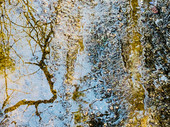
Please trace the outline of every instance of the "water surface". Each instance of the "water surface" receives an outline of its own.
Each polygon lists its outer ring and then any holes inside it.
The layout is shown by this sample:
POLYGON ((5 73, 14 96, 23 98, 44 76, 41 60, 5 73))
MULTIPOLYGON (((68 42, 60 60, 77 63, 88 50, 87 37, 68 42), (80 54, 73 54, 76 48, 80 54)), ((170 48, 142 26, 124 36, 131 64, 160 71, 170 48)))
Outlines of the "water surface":
MULTIPOLYGON (((150 108, 147 103, 149 99, 149 94, 146 88, 148 82, 145 74, 148 72, 145 63, 144 49, 147 49, 142 40, 145 26, 142 22, 142 12, 140 8, 141 4, 139 0, 109 0, 105 1, 101 0, 35 0, 11 0, 0 3, 1 22, 0 45, 0 121, 0 126, 26 126, 30 127, 49 126, 63 127, 68 126, 74 127, 75 126, 79 127, 94 126, 98 127, 103 126, 135 126, 148 127, 150 120, 157 122, 157 119, 152 119, 150 108)), ((166 76, 162 76, 160 80, 166 80, 166 76)), ((148 5, 146 1, 146 11, 148 5)))

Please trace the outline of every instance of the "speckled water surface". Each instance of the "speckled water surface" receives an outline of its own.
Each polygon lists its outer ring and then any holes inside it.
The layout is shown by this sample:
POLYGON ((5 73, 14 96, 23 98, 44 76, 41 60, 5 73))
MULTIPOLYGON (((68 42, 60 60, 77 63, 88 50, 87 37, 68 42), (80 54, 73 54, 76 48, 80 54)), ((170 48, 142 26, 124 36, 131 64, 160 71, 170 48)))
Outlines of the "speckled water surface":
POLYGON ((170 125, 169 114, 170 116, 169 99, 169 43, 169 0, 0 0, 0 12, 1 16, 0 21, 0 115, 0 127, 167 127, 170 125), (153 11, 154 7, 158 12, 153 11))

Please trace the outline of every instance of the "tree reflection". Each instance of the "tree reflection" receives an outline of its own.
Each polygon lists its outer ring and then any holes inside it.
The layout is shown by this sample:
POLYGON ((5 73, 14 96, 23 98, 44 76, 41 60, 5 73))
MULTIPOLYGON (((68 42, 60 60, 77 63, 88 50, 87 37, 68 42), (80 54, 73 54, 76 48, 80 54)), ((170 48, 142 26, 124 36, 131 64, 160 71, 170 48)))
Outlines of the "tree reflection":
MULTIPOLYGON (((34 0, 8 0, 4 1, 0 0, 1 11, 0 12, 1 16, 0 20, 1 24, 0 43, 0 73, 3 78, 2 94, 6 96, 2 100, 2 107, 0 110, 0 117, 4 117, 0 124, 1 127, 6 124, 8 119, 16 120, 18 114, 28 111, 24 117, 27 116, 32 106, 34 112, 32 116, 36 115, 38 119, 43 121, 37 125, 44 126, 39 124, 44 122, 41 118, 51 117, 47 126, 51 126, 50 122, 61 121, 62 125, 57 126, 62 126, 72 124, 79 126, 87 125, 92 126, 122 126, 128 117, 129 126, 146 126, 148 118, 144 103, 146 95, 142 80, 141 82, 142 75, 140 71, 142 65, 141 61, 143 49, 140 39, 142 36, 139 32, 139 26, 138 21, 139 17, 137 8, 138 4, 138 0, 130 0, 131 10, 129 15, 129 19, 127 31, 122 31, 127 33, 125 37, 126 42, 122 44, 124 48, 120 49, 121 37, 120 33, 126 25, 124 25, 123 12, 129 9, 125 5, 119 7, 120 3, 115 1, 111 3, 99 0, 98 2, 91 0, 87 1, 83 0, 65 0, 56 0, 57 2, 34 0), (81 70, 76 70, 79 63, 79 56, 85 53, 84 40, 87 41, 88 58, 92 67, 89 73, 83 74, 79 76, 81 70), (95 17, 89 20, 94 20, 90 27, 94 27, 88 34, 89 39, 85 40, 86 35, 82 31, 84 24, 81 22, 86 22, 82 17, 82 13, 94 7, 94 13, 86 14, 90 17, 95 17), (62 64, 61 70, 58 72, 58 65, 62 64), (36 94, 40 94, 36 99, 33 98, 36 94), (86 9, 81 10, 82 4, 86 9), (124 65, 127 71, 128 75, 124 70, 124 65), (125 63, 122 62, 122 55, 125 63), (48 107, 44 110, 44 105, 48 107), (48 113, 44 115, 46 109, 48 113), (26 107, 24 111, 21 108, 26 107), (128 116, 126 113, 130 110, 128 116), (16 95, 20 92, 24 93, 16 95), (78 2, 81 2, 80 7, 78 2), (95 7, 96 4, 100 5, 95 7), (33 1, 39 1, 36 3, 33 1), (103 14, 97 14, 101 12, 103 14), (26 95, 32 95, 32 97, 26 95), (50 103, 53 103, 51 107, 50 103), (58 62, 60 60, 63 62, 58 62), (30 86, 31 88, 27 90, 30 86), (122 50, 123 52, 121 57, 122 50)), ((19 124, 15 121, 13 121, 9 124, 19 124)), ((121 0, 122 4, 126 2, 121 0)), ((18 117, 17 119, 21 119, 23 117, 18 117)))
MULTIPOLYGON (((67 54, 66 61, 67 72, 65 76, 66 78, 66 82, 67 84, 71 84, 72 86, 72 82, 74 79, 74 75, 73 77, 74 73, 75 64, 77 57, 78 53, 83 51, 84 49, 83 39, 82 35, 80 35, 81 30, 83 26, 82 25, 80 21, 81 19, 80 11, 78 9, 78 12, 77 16, 73 17, 70 17, 70 19, 69 24, 73 24, 72 25, 73 30, 78 31, 77 35, 74 34, 74 31, 72 31, 73 33, 73 35, 67 35, 67 32, 66 35, 68 38, 68 50, 67 54), (74 24, 71 23, 73 22, 74 24)), ((73 7, 74 5, 74 3, 70 3, 72 4, 73 7)))
MULTIPOLYGON (((57 93, 55 89, 54 91, 54 82, 52 79, 54 78, 53 74, 49 71, 48 63, 50 52, 50 44, 54 36, 53 25, 55 24, 54 20, 50 20, 49 22, 43 22, 39 20, 40 19, 35 16, 35 10, 32 6, 32 2, 28 0, 20 0, 14 2, 14 6, 21 6, 22 7, 22 11, 20 15, 19 16, 22 20, 18 23, 14 21, 10 14, 8 10, 6 10, 6 6, 11 5, 10 0, 2 4, 1 11, 1 26, 0 41, 1 39, 0 48, 0 71, 4 73, 5 82, 6 90, 6 98, 4 102, 3 103, 2 109, 4 109, 4 113, 8 113, 13 111, 20 107, 20 106, 25 105, 29 106, 34 105, 36 109, 36 115, 40 117, 41 119, 38 109, 39 104, 43 104, 52 103, 56 100, 57 96, 57 93), (15 64, 14 65, 14 61, 10 56, 10 50, 14 50, 13 51, 19 58, 23 63, 24 64, 28 64, 34 66, 38 66, 45 76, 50 88, 50 90, 53 96, 48 100, 39 100, 35 101, 31 100, 25 100, 25 99, 18 101, 15 105, 8 107, 9 99, 10 97, 8 93, 7 80, 8 75, 7 72, 8 69, 13 69, 15 64), (19 44, 20 39, 16 40, 17 36, 13 34, 15 29, 17 33, 16 27, 19 30, 21 30, 20 33, 21 36, 25 35, 26 38, 32 52, 32 57, 35 58, 35 62, 27 61, 23 60, 21 55, 19 55, 13 46, 15 46, 18 42, 19 44), (40 49, 41 56, 37 59, 36 52, 40 49), (15 43, 10 43, 13 42, 15 43)), ((34 74, 38 71, 34 71, 36 72, 32 74, 34 74)))
MULTIPOLYGON (((11 28, 11 23, 8 22, 4 16, 6 13, 6 12, 3 8, 0 8, 1 15, 0 20, 0 76, 3 76, 4 77, 5 91, 5 99, 2 105, 2 110, 9 102, 9 100, 11 96, 14 93, 9 94, 8 89, 8 73, 14 71, 15 69, 15 63, 14 59, 11 58, 10 55, 11 48, 10 41, 13 36, 11 33, 10 26, 11 28)), ((0 1, 0 5, 1 3, 2 5, 4 1, 0 1)), ((1 5, 0 6, 1 7, 1 5)))
POLYGON ((122 52, 125 64, 127 71, 130 75, 128 81, 130 85, 130 89, 131 94, 128 98, 128 101, 131 105, 131 107, 129 115, 129 126, 147 126, 147 122, 148 116, 147 117, 144 101, 146 95, 145 90, 145 89, 141 80, 142 76, 140 70, 140 69, 142 66, 142 56, 143 48, 140 40, 141 40, 142 35, 138 32, 140 31, 139 22, 140 14, 139 16, 137 7, 139 6, 138 0, 131 0, 129 1, 131 6, 130 16, 128 20, 128 27, 126 33, 127 34, 125 38, 126 41, 123 45, 122 43, 123 47, 122 50, 124 51, 122 52), (139 115, 141 115, 141 118, 138 118, 139 115))
MULTIPOLYGON (((0 48, 1 57, 0 62, 0 71, 4 72, 6 84, 6 98, 3 102, 2 108, 5 114, 4 118, 1 122, 0 125, 7 125, 8 114, 18 109, 22 106, 27 106, 26 110, 30 106, 35 106, 35 114, 41 119, 41 114, 38 109, 39 104, 44 104, 53 103, 57 98, 57 92, 54 88, 55 79, 51 66, 53 66, 50 62, 55 60, 58 56, 53 57, 51 49, 52 45, 51 43, 55 35, 54 30, 54 26, 58 25, 61 21, 58 21, 59 14, 61 15, 65 14, 62 11, 60 4, 61 4, 62 0, 57 1, 52 7, 48 6, 49 9, 53 8, 54 10, 51 15, 46 16, 38 14, 36 9, 33 4, 33 1, 25 0, 18 0, 11 2, 10 0, 2 3, 1 14, 2 15, 1 20, 1 36, 3 44, 0 48), (17 84, 19 80, 25 79, 24 77, 38 74, 41 70, 48 83, 52 96, 48 99, 40 100, 42 99, 33 100, 29 99, 20 99, 17 103, 15 99, 15 104, 10 104, 14 94, 17 92, 17 88, 12 88, 8 89, 7 84, 7 79, 12 84, 17 84), (14 58, 16 63, 16 65, 18 70, 15 70, 15 73, 20 75, 17 75, 18 79, 16 80, 11 79, 11 77, 8 77, 8 73, 3 70, 7 69, 11 69, 14 65, 14 58), (27 67, 40 68, 30 73, 29 71, 25 74, 27 67), (29 55, 30 59, 25 57, 27 51, 32 55, 29 55), (10 50, 13 53, 13 60, 10 56, 10 50), (22 51, 25 47, 25 52, 21 51, 18 47, 22 47, 22 51), (8 38, 8 43, 6 43, 5 37, 8 38), (25 67, 24 69, 21 65, 25 67)), ((82 25, 80 21, 81 17, 79 9, 75 17, 71 16, 68 22, 72 24, 73 31, 77 31, 78 34, 69 34, 65 33, 65 35, 68 39, 67 40, 68 48, 66 60, 66 65, 65 84, 72 84, 74 73, 75 64, 77 57, 78 53, 84 51, 83 38, 81 34, 82 25)), ((85 103, 80 97, 84 96, 84 91, 79 91, 79 86, 77 86, 72 98, 75 101, 79 101, 85 103)), ((79 110, 75 115, 76 120, 80 121, 77 118, 79 110)), ((75 2, 71 2, 72 6, 74 6, 75 2)), ((11 124, 16 123, 14 120, 11 124)), ((41 9, 45 12, 46 10, 41 9)), ((27 93, 26 91, 22 93, 27 93)), ((54 52, 57 54, 57 51, 54 52)), ((53 63, 54 64, 58 63, 53 63)))

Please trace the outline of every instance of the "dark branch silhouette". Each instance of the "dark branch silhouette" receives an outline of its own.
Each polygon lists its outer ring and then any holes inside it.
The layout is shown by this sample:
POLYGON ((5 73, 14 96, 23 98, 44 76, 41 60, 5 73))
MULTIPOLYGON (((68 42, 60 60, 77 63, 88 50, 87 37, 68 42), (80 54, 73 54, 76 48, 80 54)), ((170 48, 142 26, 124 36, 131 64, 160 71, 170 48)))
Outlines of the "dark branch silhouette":
MULTIPOLYGON (((50 89, 50 90, 53 95, 49 100, 36 100, 38 101, 27 100, 29 101, 25 100, 25 99, 18 102, 16 104, 5 109, 4 112, 5 113, 11 112, 15 110, 19 107, 23 105, 29 105, 27 106, 34 105, 36 109, 36 115, 40 117, 40 119, 41 119, 40 115, 38 111, 38 105, 42 103, 46 104, 48 103, 52 103, 56 100, 57 96, 57 93, 55 89, 54 91, 54 82, 51 80, 55 77, 49 72, 48 67, 48 66, 45 62, 45 61, 47 58, 46 56, 50 54, 49 47, 50 42, 51 42, 54 35, 53 27, 54 23, 53 25, 51 20, 51 23, 44 23, 43 25, 39 25, 39 20, 37 20, 32 12, 34 12, 34 10, 29 3, 29 1, 28 0, 26 1, 23 0, 21 1, 24 7, 26 7, 27 11, 23 12, 23 16, 25 17, 26 22, 25 26, 23 25, 18 24, 12 21, 11 21, 10 17, 6 16, 5 16, 7 20, 13 24, 14 25, 23 28, 23 32, 25 32, 32 41, 40 47, 42 55, 40 60, 35 63, 28 62, 24 62, 20 56, 15 50, 15 52, 20 59, 21 59, 23 63, 27 64, 34 65, 38 66, 43 72, 48 82, 50 89)), ((4 109, 6 105, 6 103, 5 101, 3 107, 4 109)), ((9 99, 7 97, 6 101, 9 99)), ((34 55, 33 52, 32 54, 34 55)))
POLYGON ((42 103, 44 104, 51 103, 52 103, 56 100, 57 96, 55 94, 51 99, 47 100, 43 100, 31 101, 22 100, 17 103, 14 105, 10 107, 5 109, 4 112, 5 113, 11 112, 15 110, 19 107, 23 105, 28 105, 29 106, 33 105, 37 106, 42 103))

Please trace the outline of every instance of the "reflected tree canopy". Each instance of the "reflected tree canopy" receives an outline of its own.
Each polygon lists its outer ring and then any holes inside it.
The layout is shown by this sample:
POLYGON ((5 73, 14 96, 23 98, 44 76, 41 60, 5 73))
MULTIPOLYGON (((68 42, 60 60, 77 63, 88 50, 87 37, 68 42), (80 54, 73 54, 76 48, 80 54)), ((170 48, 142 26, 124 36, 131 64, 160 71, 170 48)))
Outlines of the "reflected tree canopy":
MULTIPOLYGON (((7 87, 8 83, 7 82, 8 79, 5 80, 6 92, 6 93, 10 92, 11 93, 10 97, 7 93, 6 98, 3 104, 2 109, 4 109, 4 113, 12 112, 12 111, 17 109, 21 106, 24 105, 31 106, 29 105, 34 105, 36 109, 36 115, 40 117, 41 119, 38 109, 39 104, 44 103, 44 104, 49 103, 53 103, 57 97, 56 92, 53 87, 54 83, 54 81, 52 81, 53 76, 49 71, 48 63, 49 59, 50 49, 50 43, 51 41, 54 36, 53 25, 55 24, 52 19, 47 22, 40 21, 39 17, 35 15, 35 9, 33 6, 33 1, 23 1, 25 0, 17 1, 12 1, 12 2, 9 0, 8 2, 4 2, 1 8, 1 45, 0 49, 1 53, 1 57, 0 61, 1 63, 0 67, 2 72, 6 69, 12 68, 15 64, 14 65, 14 61, 10 56, 10 52, 15 57, 19 57, 14 59, 16 59, 17 66, 21 61, 21 66, 27 66, 27 64, 30 66, 36 66, 40 69, 30 74, 26 74, 23 72, 18 72, 22 75, 34 75, 36 72, 41 70, 43 72, 46 79, 48 83, 52 96, 49 100, 37 100, 37 101, 22 99, 24 100, 17 100, 19 101, 14 103, 17 103, 11 106, 7 106, 9 102, 7 102, 8 100, 12 98, 12 94, 16 93, 17 89, 11 89, 7 87), (21 48, 25 49, 29 49, 31 54, 32 55, 28 56, 31 61, 24 59, 22 53, 26 54, 28 51, 23 52, 19 52, 17 51, 18 45, 22 47, 21 48), (5 8, 8 7, 8 9, 5 8)), ((11 80, 9 84, 11 83, 15 83, 17 81, 12 81, 11 77, 7 77, 7 74, 5 74, 5 78, 8 78, 11 80)), ((18 66, 16 72, 17 71, 24 71, 18 66)), ((47 20, 53 17, 47 17, 49 18, 45 20, 47 20)), ((3 120, 1 123, 3 124, 3 120)))
POLYGON ((168 104, 168 100, 164 98, 169 96, 165 94, 163 90, 168 91, 167 87, 168 57, 168 48, 166 44, 165 33, 163 34, 158 29, 155 34, 152 29, 156 27, 148 28, 146 21, 143 21, 142 16, 147 17, 150 13, 144 13, 139 9, 140 1, 136 0, 110 0, 106 1, 102 0, 0 0, 0 96, 0 126, 4 127, 7 126, 55 126, 59 127, 72 126, 82 127, 87 126, 93 127, 108 126, 128 126, 126 127, 137 126, 145 127, 148 125, 166 125, 166 121, 163 118, 162 114, 166 116, 167 109, 164 113, 159 112, 160 104, 164 108, 162 103, 168 104), (160 36, 155 41, 151 35, 145 34, 152 31, 153 36, 160 32, 160 36), (157 109, 158 117, 155 116, 154 107, 157 109), (163 68, 162 73, 157 72, 161 68, 163 68), (158 51, 157 46, 163 47, 158 51), (161 44, 154 44, 160 40, 161 44), (160 97, 158 94, 162 89, 160 97), (162 124, 163 119, 165 124, 162 124), (152 65, 148 63, 152 62, 152 65))

